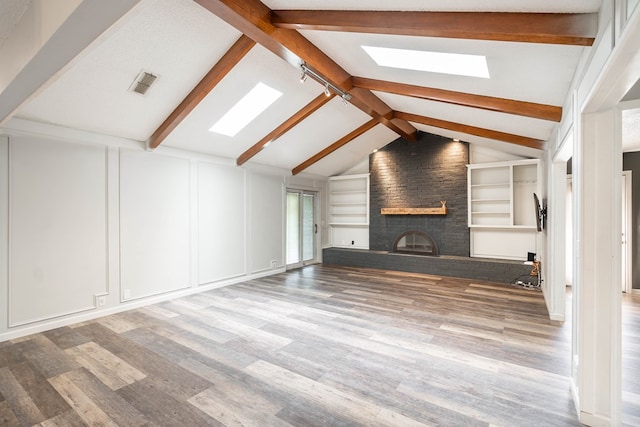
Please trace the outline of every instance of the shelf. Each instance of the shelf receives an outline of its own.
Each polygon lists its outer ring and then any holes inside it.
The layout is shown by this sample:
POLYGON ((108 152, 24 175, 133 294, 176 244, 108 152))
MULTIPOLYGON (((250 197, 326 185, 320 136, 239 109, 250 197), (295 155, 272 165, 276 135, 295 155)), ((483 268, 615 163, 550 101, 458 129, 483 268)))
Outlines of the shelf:
POLYGON ((469 225, 469 228, 473 228, 496 229, 503 229, 524 230, 529 230, 533 231, 537 230, 537 226, 515 225, 469 225))
POLYGON ((328 185, 328 220, 330 244, 335 247, 344 247, 368 249, 369 243, 369 174, 359 174, 330 177, 328 185))
POLYGON ((510 212, 497 212, 493 211, 491 212, 471 212, 472 215, 501 215, 499 216, 506 215, 510 215, 510 212))
POLYGON ((366 200, 361 202, 346 202, 330 203, 331 206, 366 206, 367 204, 366 200))
POLYGON ((445 205, 438 208, 381 208, 381 215, 445 215, 449 212, 445 205))
POLYGON ((331 191, 331 195, 354 194, 362 194, 364 190, 365 189, 359 189, 357 190, 351 190, 335 191, 331 191))
POLYGON ((507 187, 511 184, 508 182, 504 183, 499 183, 479 184, 472 184, 471 186, 472 188, 489 187, 507 187))
POLYGON ((539 174, 539 161, 535 159, 528 159, 482 164, 468 165, 468 222, 470 227, 514 229, 531 229, 533 225, 518 225, 522 224, 532 224, 530 216, 534 213, 531 201, 531 192, 540 191, 539 174))

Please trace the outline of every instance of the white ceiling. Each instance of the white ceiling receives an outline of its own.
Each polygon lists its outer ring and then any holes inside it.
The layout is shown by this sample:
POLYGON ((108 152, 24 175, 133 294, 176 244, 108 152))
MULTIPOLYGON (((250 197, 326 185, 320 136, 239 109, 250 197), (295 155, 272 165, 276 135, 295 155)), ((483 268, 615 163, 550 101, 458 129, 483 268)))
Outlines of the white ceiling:
POLYGON ((640 108, 634 108, 630 109, 626 109, 622 111, 622 143, 624 152, 635 151, 640 151, 640 108))
POLYGON ((8 38, 16 24, 22 17, 27 10, 31 1, 32 0, 0 0, 0 46, 2 45, 6 38, 8 38))
MULTIPOLYGON (((109 35, 98 40, 63 74, 52 81, 17 112, 17 117, 110 135, 145 141, 240 36, 238 31, 191 0, 142 0, 109 35), (145 97, 127 90, 141 70, 160 76, 145 97)), ((332 32, 324 31, 302 31, 303 35, 352 75, 376 79, 560 106, 565 99, 584 47, 332 32), (485 79, 392 69, 378 66, 360 49, 363 44, 388 47, 486 55, 491 78, 485 79)), ((299 83, 300 71, 257 44, 163 142, 163 146, 171 146, 235 159, 321 93, 324 88, 310 79, 304 84, 299 83), (211 133, 207 129, 260 80, 284 95, 234 138, 211 133)), ((336 97, 253 158, 249 162, 290 170, 372 118, 336 97)), ((357 0, 266 0, 265 4, 273 9, 409 10, 579 12, 598 11, 600 0, 459 0, 455 2, 400 0, 392 2, 381 0, 364 2, 357 0)), ((550 138, 557 123, 377 92, 375 93, 394 110, 545 140, 550 138)), ((362 160, 373 150, 394 140, 399 136, 382 125, 378 125, 304 171, 324 177, 340 173, 362 160)), ((417 129, 489 146, 516 154, 531 156, 541 155, 538 150, 450 131, 414 124, 417 129)))
POLYGON ((237 39, 241 34, 190 0, 171 1, 159 0, 145 0, 130 13, 125 23, 108 38, 100 40, 65 73, 21 109, 18 117, 142 141, 146 140, 162 122, 237 39), (143 69, 160 77, 144 97, 128 90, 136 77, 143 69))

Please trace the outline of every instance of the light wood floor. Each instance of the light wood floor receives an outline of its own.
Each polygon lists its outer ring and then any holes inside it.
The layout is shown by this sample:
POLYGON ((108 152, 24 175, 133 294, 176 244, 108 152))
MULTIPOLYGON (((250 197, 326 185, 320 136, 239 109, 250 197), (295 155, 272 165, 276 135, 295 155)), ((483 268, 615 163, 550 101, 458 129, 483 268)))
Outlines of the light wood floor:
POLYGON ((623 294, 622 319, 622 415, 623 426, 640 426, 640 295, 636 293, 631 294, 623 294))
POLYGON ((578 425, 569 390, 570 325, 549 321, 541 293, 493 283, 375 270, 310 266, 302 269, 206 292, 0 344, 0 426, 74 426, 78 425, 165 426, 287 426, 557 426, 578 425))

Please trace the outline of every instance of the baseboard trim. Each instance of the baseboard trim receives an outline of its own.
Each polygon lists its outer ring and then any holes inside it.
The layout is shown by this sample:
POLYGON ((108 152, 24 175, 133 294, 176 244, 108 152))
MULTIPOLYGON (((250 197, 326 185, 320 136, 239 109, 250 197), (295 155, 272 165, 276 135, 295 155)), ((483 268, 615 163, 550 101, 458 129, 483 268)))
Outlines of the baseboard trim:
POLYGON ((560 313, 550 313, 549 316, 550 320, 564 322, 565 320, 565 315, 560 313))
POLYGON ((579 421, 584 424, 588 426, 595 427, 611 427, 611 419, 600 415, 583 412, 579 412, 579 421))
POLYGON ((70 315, 66 317, 47 320, 37 324, 26 327, 21 327, 16 330, 11 330, 0 334, 0 342, 7 341, 77 323, 87 321, 133 309, 139 308, 165 301, 211 290, 279 273, 285 272, 285 268, 281 267, 272 270, 264 271, 222 280, 197 286, 170 292, 141 299, 132 300, 123 302, 115 306, 97 310, 70 315))

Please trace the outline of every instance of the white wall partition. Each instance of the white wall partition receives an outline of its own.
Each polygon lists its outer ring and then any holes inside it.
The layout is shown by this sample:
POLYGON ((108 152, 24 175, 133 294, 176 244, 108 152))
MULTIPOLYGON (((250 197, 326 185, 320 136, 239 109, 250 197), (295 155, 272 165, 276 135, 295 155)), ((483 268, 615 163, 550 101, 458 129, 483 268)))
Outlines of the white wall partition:
POLYGON ((246 232, 244 228, 245 220, 245 170, 234 166, 218 165, 206 162, 198 162, 198 241, 199 273, 198 284, 204 284, 231 277, 239 276, 245 273, 246 232))
POLYGON ((120 211, 121 249, 120 258, 121 272, 122 300, 144 297, 188 287, 190 283, 189 269, 190 249, 190 160, 140 151, 122 150, 120 157, 120 211))
POLYGON ((106 147, 71 144, 36 138, 15 137, 9 146, 9 258, 8 303, 9 325, 14 326, 94 308, 94 295, 107 293, 106 164, 106 147))

